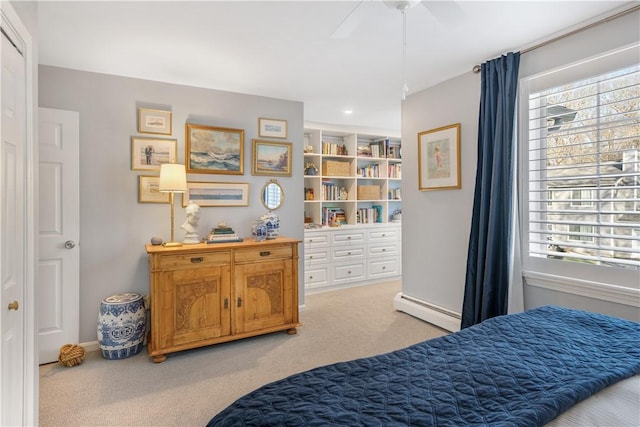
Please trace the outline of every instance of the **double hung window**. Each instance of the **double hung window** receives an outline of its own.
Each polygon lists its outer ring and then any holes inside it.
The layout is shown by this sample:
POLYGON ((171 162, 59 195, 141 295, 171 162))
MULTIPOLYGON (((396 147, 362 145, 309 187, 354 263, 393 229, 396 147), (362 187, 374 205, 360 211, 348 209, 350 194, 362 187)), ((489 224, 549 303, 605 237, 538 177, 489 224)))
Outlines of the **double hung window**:
POLYGON ((521 142, 520 146, 524 181, 521 186, 524 199, 522 204, 523 226, 523 266, 525 271, 544 272, 563 277, 600 281, 610 284, 638 288, 640 283, 640 128, 640 66, 637 60, 638 44, 605 55, 521 80, 521 142))

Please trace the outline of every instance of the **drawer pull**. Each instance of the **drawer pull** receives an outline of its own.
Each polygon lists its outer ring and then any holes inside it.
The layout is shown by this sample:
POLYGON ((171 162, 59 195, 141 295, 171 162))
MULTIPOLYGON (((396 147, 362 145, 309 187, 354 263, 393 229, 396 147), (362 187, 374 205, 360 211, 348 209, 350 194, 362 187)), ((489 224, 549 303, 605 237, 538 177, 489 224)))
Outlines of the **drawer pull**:
POLYGON ((347 236, 349 237, 346 239, 351 240, 351 236, 347 236))
POLYGON ((237 307, 241 307, 242 305, 242 299, 243 298, 239 297, 237 299, 237 307))
POLYGON ((383 247, 382 252, 385 252, 386 250, 386 248, 384 248, 383 247))
POLYGON ((347 255, 351 255, 351 252, 348 252, 347 255))
POLYGON ((191 263, 199 263, 203 262, 203 257, 195 257, 191 258, 191 263))
POLYGON ((385 237, 387 235, 383 233, 382 236, 383 237, 385 237))
POLYGON ((270 255, 270 251, 262 251, 258 254, 263 257, 264 256, 268 256, 270 255))
POLYGON ((309 279, 312 280, 313 278, 313 276, 309 276, 309 279))
POLYGON ((230 299, 226 298, 224 300, 224 309, 228 309, 229 307, 229 300, 230 299))
POLYGON ((386 266, 383 266, 382 269, 385 270, 386 268, 386 266))
POLYGON ((313 259, 313 256, 309 256, 309 259, 313 259))
POLYGON ((351 274, 351 271, 348 271, 348 274, 351 274))

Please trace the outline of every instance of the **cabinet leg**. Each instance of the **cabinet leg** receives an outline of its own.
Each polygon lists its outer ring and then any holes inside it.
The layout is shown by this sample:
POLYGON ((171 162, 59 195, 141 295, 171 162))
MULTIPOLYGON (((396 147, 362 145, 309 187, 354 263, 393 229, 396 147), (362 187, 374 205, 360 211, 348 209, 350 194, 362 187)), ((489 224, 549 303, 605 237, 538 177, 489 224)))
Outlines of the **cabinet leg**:
POLYGON ((297 334, 297 329, 295 328, 289 328, 291 329, 287 329, 286 331, 288 335, 292 335, 297 334))
POLYGON ((160 363, 164 362, 167 358, 168 357, 164 354, 160 354, 162 355, 157 355, 152 357, 153 362, 156 363, 160 363))

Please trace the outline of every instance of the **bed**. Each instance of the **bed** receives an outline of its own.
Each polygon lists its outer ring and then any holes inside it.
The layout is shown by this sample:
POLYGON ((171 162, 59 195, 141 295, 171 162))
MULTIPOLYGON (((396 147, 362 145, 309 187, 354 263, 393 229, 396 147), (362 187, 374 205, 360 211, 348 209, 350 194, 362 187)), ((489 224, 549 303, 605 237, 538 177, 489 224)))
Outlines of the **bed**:
POLYGON ((452 426, 471 425, 532 426, 545 425, 573 406, 613 384, 629 378, 640 378, 640 323, 582 311, 553 306, 545 306, 521 313, 496 317, 456 333, 433 339, 390 353, 315 368, 263 386, 239 399, 210 420, 208 426, 263 426, 378 425, 452 426))

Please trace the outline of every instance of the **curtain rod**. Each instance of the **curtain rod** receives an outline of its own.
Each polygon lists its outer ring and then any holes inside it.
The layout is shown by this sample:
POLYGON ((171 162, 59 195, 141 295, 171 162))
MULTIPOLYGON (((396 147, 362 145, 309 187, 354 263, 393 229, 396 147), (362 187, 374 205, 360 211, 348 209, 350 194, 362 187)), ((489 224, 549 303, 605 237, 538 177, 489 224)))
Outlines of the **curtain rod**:
MULTIPOLYGON (((583 31, 618 18, 633 12, 640 10, 640 5, 637 5, 628 9, 615 14, 574 30, 551 39, 540 43, 528 48, 521 51, 520 53, 523 54, 527 53, 542 47, 560 40, 570 36, 583 31)), ((472 69, 473 73, 478 74, 481 70, 481 65, 475 65, 472 69)))

